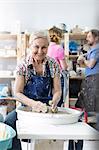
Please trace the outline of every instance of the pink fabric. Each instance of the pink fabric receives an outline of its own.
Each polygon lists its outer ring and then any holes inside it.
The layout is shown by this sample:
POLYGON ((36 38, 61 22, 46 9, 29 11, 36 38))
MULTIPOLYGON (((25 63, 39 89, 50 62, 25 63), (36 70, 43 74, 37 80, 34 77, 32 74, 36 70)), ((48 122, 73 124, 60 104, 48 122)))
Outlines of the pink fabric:
POLYGON ((47 54, 48 56, 53 58, 59 63, 60 67, 61 70, 62 68, 60 62, 60 60, 63 60, 65 56, 64 51, 64 50, 61 46, 56 44, 57 43, 51 42, 48 48, 48 53, 47 54))

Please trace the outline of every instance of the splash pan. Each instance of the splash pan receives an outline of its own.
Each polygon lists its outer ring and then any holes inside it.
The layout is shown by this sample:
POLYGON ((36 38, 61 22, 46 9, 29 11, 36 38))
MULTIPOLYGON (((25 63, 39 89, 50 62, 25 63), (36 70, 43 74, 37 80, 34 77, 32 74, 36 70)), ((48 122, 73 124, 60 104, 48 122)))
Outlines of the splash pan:
POLYGON ((79 119, 82 113, 82 111, 75 110, 70 108, 62 108, 58 107, 58 113, 42 113, 32 112, 30 108, 29 107, 21 106, 16 109, 18 118, 19 121, 23 123, 21 124, 30 124, 28 125, 36 123, 37 125, 37 123, 50 124, 69 124, 78 122, 79 119))

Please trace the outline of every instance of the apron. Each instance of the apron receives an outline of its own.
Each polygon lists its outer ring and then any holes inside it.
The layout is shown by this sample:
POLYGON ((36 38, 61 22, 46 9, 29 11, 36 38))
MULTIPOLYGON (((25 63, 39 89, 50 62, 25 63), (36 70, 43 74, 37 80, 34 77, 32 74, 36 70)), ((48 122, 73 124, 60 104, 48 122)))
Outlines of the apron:
POLYGON ((88 112, 99 112, 99 74, 94 74, 96 75, 91 75, 85 78, 85 80, 83 80, 81 87, 81 89, 80 93, 78 97, 78 101, 76 103, 76 107, 80 107, 83 108, 88 112))
POLYGON ((47 62, 45 67, 46 77, 44 76, 35 75, 33 72, 33 66, 31 65, 28 66, 28 72, 30 76, 29 75, 29 79, 26 84, 24 88, 24 95, 34 100, 43 102, 44 103, 48 104, 50 102, 48 101, 52 99, 52 89, 53 85, 52 82, 53 84, 52 80, 49 67, 48 62, 47 62))

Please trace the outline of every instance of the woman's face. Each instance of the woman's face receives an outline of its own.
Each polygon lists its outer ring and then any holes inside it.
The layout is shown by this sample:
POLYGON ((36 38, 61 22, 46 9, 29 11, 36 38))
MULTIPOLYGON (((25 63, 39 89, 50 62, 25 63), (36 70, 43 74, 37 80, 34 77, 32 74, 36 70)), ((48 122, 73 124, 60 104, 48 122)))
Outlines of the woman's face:
POLYGON ((36 39, 32 42, 30 47, 32 51, 32 55, 34 59, 40 61, 44 60, 45 56, 46 56, 48 47, 48 43, 47 39, 42 38, 38 38, 36 39))

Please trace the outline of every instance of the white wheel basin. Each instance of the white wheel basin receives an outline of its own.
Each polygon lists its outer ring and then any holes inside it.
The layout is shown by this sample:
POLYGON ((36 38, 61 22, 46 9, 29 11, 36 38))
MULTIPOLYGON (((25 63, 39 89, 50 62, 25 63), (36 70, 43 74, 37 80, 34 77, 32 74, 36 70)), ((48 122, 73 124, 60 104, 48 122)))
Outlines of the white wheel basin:
POLYGON ((19 121, 23 123, 21 124, 30 124, 28 125, 37 123, 50 124, 55 124, 53 125, 57 124, 55 125, 62 124, 69 124, 78 122, 79 119, 81 114, 83 113, 80 111, 68 108, 62 108, 58 107, 58 113, 41 113, 33 112, 29 109, 28 109, 29 107, 20 106, 20 107, 16 109, 17 115, 19 121))

